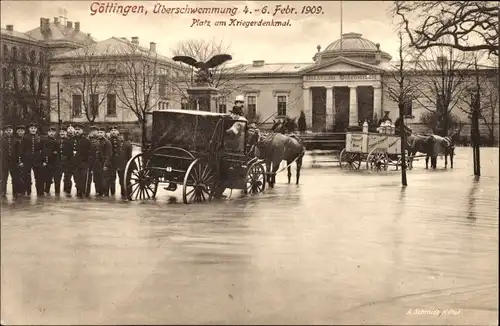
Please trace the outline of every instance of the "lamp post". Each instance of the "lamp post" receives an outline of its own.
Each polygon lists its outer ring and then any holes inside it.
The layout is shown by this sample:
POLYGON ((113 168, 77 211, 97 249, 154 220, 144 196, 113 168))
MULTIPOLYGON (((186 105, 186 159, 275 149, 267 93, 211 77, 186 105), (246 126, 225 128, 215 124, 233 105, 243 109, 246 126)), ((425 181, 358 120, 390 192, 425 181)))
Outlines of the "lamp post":
POLYGON ((61 83, 57 82, 57 112, 58 126, 57 130, 58 134, 59 134, 61 127, 60 110, 60 95, 61 91, 60 88, 60 84, 61 83))
POLYGON ((479 121, 480 99, 479 89, 476 87, 470 88, 471 102, 471 139, 473 151, 474 176, 481 176, 480 167, 480 142, 479 121))

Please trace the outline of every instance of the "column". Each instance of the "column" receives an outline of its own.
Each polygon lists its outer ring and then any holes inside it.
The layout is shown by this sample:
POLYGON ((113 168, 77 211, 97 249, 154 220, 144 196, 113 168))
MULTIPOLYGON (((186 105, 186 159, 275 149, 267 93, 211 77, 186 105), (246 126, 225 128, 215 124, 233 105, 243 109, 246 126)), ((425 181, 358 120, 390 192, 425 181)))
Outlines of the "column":
POLYGON ((326 103, 325 122, 327 130, 330 130, 333 124, 333 86, 331 87, 326 87, 326 103))
POLYGON ((309 130, 312 126, 312 112, 311 99, 311 95, 310 97, 311 90, 309 86, 303 86, 303 109, 306 119, 306 125, 309 130))
POLYGON ((379 119, 383 116, 382 107, 382 90, 380 85, 374 85, 373 88, 374 92, 373 101, 373 110, 374 114, 377 114, 377 119, 379 119))
POLYGON ((358 126, 358 115, 357 94, 357 87, 355 86, 349 86, 350 90, 350 97, 349 118, 349 127, 356 126, 358 126))

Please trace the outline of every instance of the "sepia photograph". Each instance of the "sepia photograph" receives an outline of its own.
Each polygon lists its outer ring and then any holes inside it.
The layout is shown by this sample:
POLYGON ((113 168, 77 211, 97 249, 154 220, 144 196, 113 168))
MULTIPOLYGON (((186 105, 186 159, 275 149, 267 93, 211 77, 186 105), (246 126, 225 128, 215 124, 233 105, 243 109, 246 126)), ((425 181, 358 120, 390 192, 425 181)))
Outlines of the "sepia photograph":
POLYGON ((1 325, 498 325, 499 249, 500 1, 169 1, 1 0, 0 191, 1 325))

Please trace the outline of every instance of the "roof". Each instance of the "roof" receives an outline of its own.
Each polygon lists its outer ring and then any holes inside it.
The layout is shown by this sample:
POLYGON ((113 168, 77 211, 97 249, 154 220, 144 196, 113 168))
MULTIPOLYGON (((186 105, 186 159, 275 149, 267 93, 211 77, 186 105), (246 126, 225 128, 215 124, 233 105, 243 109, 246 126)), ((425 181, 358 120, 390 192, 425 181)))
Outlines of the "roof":
POLYGON ((48 33, 42 34, 41 27, 38 27, 25 33, 27 35, 35 39, 43 41, 70 41, 82 44, 86 44, 95 43, 95 40, 89 35, 81 31, 76 31, 75 29, 62 24, 56 24, 47 22, 48 29, 48 33))
POLYGON ((2 36, 8 35, 14 37, 30 41, 34 42, 38 42, 38 40, 24 33, 23 33, 16 31, 10 31, 6 29, 2 28, 1 27, 1 32, 2 36))
MULTIPOLYGON (((128 40, 115 37, 108 38, 109 39, 80 48, 60 54, 55 56, 54 59, 77 58, 87 56, 90 54, 95 57, 116 56, 129 56, 132 48, 137 49, 141 55, 147 56, 151 55, 150 50, 141 46, 137 46, 128 40)), ((173 64, 177 64, 170 58, 156 53, 158 59, 171 62, 173 64)))
POLYGON ((259 73, 297 73, 301 70, 307 67, 314 65, 314 63, 270 63, 268 64, 264 64, 260 66, 255 67, 251 64, 243 66, 241 70, 238 71, 238 73, 246 74, 259 73))
MULTIPOLYGON (((436 70, 440 70, 437 63, 431 60, 422 60, 417 62, 415 61, 408 61, 404 62, 404 69, 413 69, 423 71, 436 70)), ((463 62, 457 60, 453 64, 453 70, 474 70, 474 66, 473 63, 463 62)), ((385 70, 391 71, 397 70, 399 65, 400 61, 392 61, 390 62, 384 62, 379 65, 379 67, 385 70)), ((498 68, 495 66, 491 65, 478 64, 478 69, 483 70, 494 69, 498 68)))
POLYGON ((324 52, 333 51, 367 51, 374 52, 378 50, 377 45, 373 42, 364 38, 361 38, 362 34, 356 33, 346 33, 342 34, 342 38, 333 42, 327 46, 324 52))

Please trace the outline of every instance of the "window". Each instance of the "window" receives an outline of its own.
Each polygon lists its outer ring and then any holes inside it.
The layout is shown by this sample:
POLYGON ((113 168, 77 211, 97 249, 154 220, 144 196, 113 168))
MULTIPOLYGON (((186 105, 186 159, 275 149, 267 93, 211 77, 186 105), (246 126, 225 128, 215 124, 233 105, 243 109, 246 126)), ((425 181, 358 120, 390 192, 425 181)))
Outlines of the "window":
POLYGON ((8 71, 8 69, 6 68, 1 69, 3 70, 3 79, 4 85, 7 85, 9 81, 10 77, 8 71))
POLYGON ((36 62, 36 53, 33 49, 30 53, 30 59, 32 64, 35 64, 36 62))
POLYGON ((99 95, 97 94, 91 94, 89 101, 90 103, 90 109, 93 117, 94 116, 98 116, 99 114, 99 95))
POLYGON ((108 94, 107 97, 107 108, 106 115, 116 117, 116 95, 114 94, 108 94))
POLYGON ((278 116, 286 116, 287 112, 286 113, 287 107, 287 96, 283 95, 279 95, 281 96, 277 96, 277 104, 278 116))
POLYGON ((25 62, 29 60, 27 60, 27 55, 25 49, 21 48, 20 50, 21 54, 21 60, 25 62))
POLYGON ((159 96, 162 97, 166 97, 166 91, 167 85, 166 80, 166 76, 162 75, 160 76, 159 77, 159 81, 158 85, 159 89, 159 96))
MULTIPOLYGON (((249 119, 253 119, 255 118, 257 113, 256 102, 256 96, 247 96, 247 118, 249 119)), ((285 113, 286 111, 286 102, 285 104, 285 113)))
POLYGON ((227 113, 227 110, 226 97, 220 97, 219 99, 218 108, 218 112, 221 113, 227 113))
POLYGON ((17 47, 14 46, 12 49, 12 60, 17 60, 18 58, 18 54, 17 47))
POLYGON ((20 87, 24 88, 27 87, 28 81, 28 76, 27 72, 23 70, 21 74, 22 78, 22 86, 20 87))
POLYGON ((404 105, 404 116, 407 117, 411 117, 413 116, 412 107, 412 100, 410 99, 406 99, 404 105))
POLYGON ((9 58, 9 50, 7 45, 5 43, 3 46, 3 58, 9 58))
POLYGON ((40 65, 44 65, 44 54, 43 52, 39 52, 39 63, 40 65))
POLYGON ((182 98, 181 101, 181 109, 184 110, 188 110, 189 108, 189 104, 187 100, 188 99, 182 98))
POLYGON ((80 117, 82 113, 82 97, 83 96, 74 94, 73 96, 72 94, 72 107, 73 117, 80 117))
POLYGON ((35 90, 36 83, 35 80, 35 72, 32 70, 30 73, 30 84, 29 84, 32 89, 35 90))

